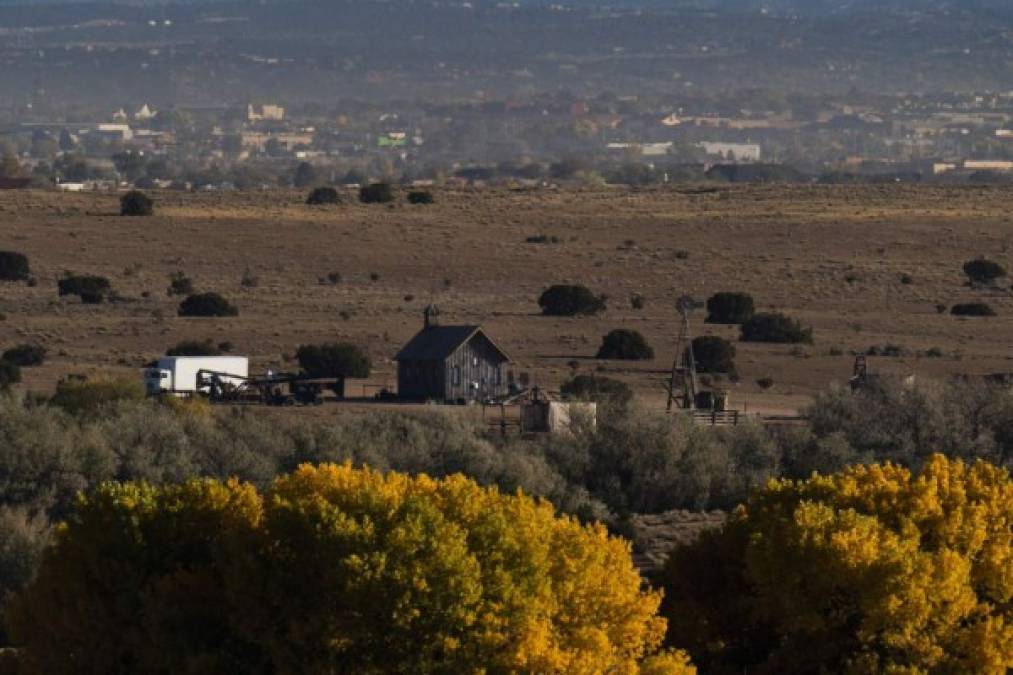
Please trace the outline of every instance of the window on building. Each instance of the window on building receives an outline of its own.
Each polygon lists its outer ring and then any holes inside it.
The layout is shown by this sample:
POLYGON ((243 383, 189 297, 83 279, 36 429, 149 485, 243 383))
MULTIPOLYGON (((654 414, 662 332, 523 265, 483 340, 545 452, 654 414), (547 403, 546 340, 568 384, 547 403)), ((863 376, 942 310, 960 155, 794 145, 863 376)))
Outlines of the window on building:
POLYGON ((460 385, 461 381, 461 374, 460 367, 455 365, 452 369, 452 381, 453 385, 460 385))

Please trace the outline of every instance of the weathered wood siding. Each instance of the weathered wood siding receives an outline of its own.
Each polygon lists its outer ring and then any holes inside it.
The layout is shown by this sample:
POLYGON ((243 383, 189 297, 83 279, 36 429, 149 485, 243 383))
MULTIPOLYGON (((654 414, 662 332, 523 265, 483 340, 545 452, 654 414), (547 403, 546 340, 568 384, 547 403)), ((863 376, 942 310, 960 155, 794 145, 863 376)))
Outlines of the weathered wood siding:
POLYGON ((503 395, 507 392, 506 363, 502 355, 488 339, 480 333, 474 336, 451 355, 445 362, 445 397, 446 401, 467 400, 478 400, 503 395))

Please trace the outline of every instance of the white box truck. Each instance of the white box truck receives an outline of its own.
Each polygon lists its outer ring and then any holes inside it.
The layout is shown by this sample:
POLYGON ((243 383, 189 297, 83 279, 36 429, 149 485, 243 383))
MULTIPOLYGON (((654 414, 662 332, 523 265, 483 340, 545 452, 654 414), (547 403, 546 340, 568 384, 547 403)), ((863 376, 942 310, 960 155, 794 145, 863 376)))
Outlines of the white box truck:
POLYGON ((144 374, 145 386, 148 395, 174 394, 181 396, 194 395, 208 391, 198 391, 197 378, 198 370, 219 374, 219 381, 238 385, 249 377, 249 358, 240 356, 176 356, 160 358, 154 368, 147 369, 144 374))

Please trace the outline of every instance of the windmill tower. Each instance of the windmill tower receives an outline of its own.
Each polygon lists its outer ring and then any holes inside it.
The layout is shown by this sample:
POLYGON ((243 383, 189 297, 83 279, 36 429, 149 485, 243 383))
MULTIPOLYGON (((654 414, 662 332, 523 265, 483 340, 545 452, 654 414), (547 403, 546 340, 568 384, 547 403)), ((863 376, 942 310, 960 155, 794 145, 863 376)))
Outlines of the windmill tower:
POLYGON ((695 362, 691 347, 692 341, 690 322, 690 314, 697 304, 690 296, 681 296, 677 302, 677 309, 681 317, 681 327, 676 346, 676 353, 672 368, 670 380, 667 387, 668 395, 666 410, 671 411, 674 405, 682 409, 694 409, 697 392, 697 376, 695 362))

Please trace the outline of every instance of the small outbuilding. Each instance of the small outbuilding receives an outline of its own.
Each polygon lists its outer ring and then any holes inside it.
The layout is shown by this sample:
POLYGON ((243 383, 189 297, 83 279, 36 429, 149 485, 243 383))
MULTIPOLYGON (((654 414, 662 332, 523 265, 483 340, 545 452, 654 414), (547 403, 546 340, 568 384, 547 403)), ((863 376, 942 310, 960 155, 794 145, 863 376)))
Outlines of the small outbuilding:
POLYGON ((400 351, 395 358, 398 364, 398 396, 406 400, 431 400, 456 403, 488 400, 506 395, 508 391, 506 368, 511 358, 477 325, 438 325, 438 309, 430 304, 425 311, 424 326, 400 351))

